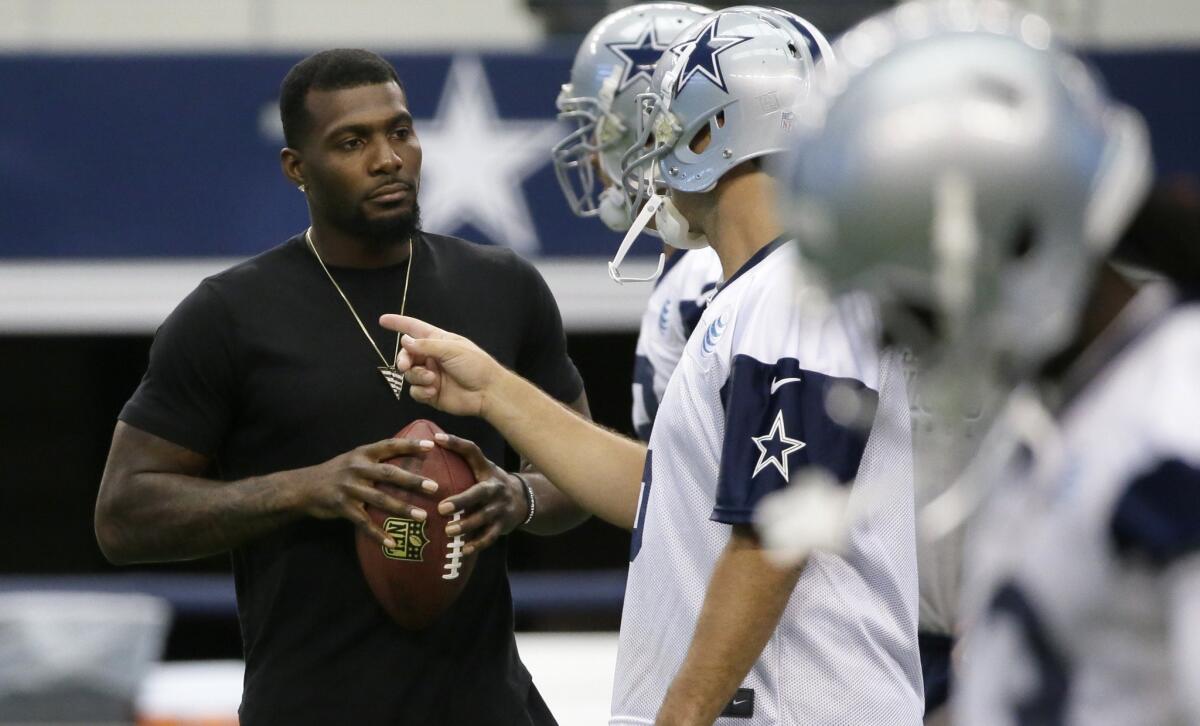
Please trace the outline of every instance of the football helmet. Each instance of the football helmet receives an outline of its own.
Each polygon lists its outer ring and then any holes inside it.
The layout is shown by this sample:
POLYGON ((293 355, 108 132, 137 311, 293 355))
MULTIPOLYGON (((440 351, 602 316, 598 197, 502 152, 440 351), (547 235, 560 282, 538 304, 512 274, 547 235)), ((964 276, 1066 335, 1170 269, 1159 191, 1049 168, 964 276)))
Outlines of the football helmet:
POLYGON ((598 217, 613 231, 625 231, 633 218, 625 196, 616 186, 621 178, 620 157, 633 142, 637 127, 637 96, 648 89, 655 63, 681 32, 712 11, 698 5, 668 2, 639 4, 622 9, 605 17, 587 34, 575 57, 568 82, 562 86, 557 100, 558 118, 573 125, 571 132, 552 148, 553 165, 560 185, 572 211, 582 217, 598 217))
POLYGON ((1036 15, 994 0, 911 2, 858 25, 835 44, 840 63, 820 74, 813 100, 798 117, 798 142, 778 167, 784 223, 798 235, 807 267, 823 277, 832 291, 864 288, 879 300, 885 328, 893 339, 914 349, 932 368, 950 362, 961 372, 986 369, 1008 381, 1022 376, 1070 342, 1098 262, 1112 247, 1146 193, 1153 174, 1147 128, 1138 113, 1109 99, 1098 77, 1084 62, 1055 43, 1048 24, 1036 15))
MULTIPOLYGON (((687 221, 664 193, 670 189, 685 192, 710 191, 726 172, 744 162, 788 149, 797 107, 808 97, 817 60, 833 56, 830 45, 818 30, 800 17, 776 9, 742 6, 713 13, 683 32, 658 63, 649 90, 639 97, 641 112, 638 137, 622 158, 622 188, 630 196, 629 209, 642 209, 622 244, 623 250, 654 215, 658 232, 669 245, 685 249, 707 246, 705 237, 689 230, 687 221)), ((610 271, 616 277, 621 253, 610 271)))

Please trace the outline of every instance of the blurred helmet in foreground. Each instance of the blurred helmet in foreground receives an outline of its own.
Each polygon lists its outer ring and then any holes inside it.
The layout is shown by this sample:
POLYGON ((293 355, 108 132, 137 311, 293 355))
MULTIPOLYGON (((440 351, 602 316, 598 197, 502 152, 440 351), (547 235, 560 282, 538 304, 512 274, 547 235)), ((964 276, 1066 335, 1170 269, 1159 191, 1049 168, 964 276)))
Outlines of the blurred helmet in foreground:
POLYGON ((801 139, 780 169, 784 221, 800 238, 806 261, 834 290, 867 289, 881 301, 885 330, 920 354, 981 364, 985 359, 1021 375, 1067 343, 1076 326, 1096 262, 1109 251, 1143 197, 1152 175, 1148 136, 1140 115, 1109 100, 1097 76, 1079 59, 1054 45, 1048 25, 1040 17, 996 1, 913 2, 859 24, 835 45, 840 64, 820 75, 814 101, 800 119, 801 139))
POLYGON ((784 151, 790 144, 796 109, 809 95, 818 58, 829 53, 829 44, 812 25, 789 13, 763 8, 744 6, 713 13, 684 31, 659 62, 648 92, 641 96, 642 110, 639 136, 622 159, 624 187, 634 195, 629 208, 642 210, 639 221, 648 222, 650 213, 657 213, 656 225, 665 242, 680 248, 704 247, 708 240, 688 230, 687 222, 660 193, 666 188, 684 192, 704 192, 712 189, 724 174, 745 161, 784 151))
POLYGON ((638 123, 637 95, 647 91, 657 60, 681 32, 711 11, 698 5, 665 2, 634 5, 606 16, 588 33, 577 52, 571 71, 569 83, 563 85, 556 103, 560 119, 573 124, 573 130, 551 149, 554 166, 559 183, 573 212, 584 217, 597 216, 612 229, 622 231, 629 227, 632 215, 625 205, 626 198, 615 186, 621 177, 620 157, 634 141, 638 123), (598 169, 605 178, 597 178, 598 169))

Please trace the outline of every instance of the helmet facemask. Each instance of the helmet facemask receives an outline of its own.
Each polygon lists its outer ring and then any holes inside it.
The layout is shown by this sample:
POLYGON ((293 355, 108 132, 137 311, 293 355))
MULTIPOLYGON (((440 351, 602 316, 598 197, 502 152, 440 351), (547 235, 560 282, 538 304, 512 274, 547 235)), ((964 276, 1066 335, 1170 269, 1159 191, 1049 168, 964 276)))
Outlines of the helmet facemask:
MULTIPOLYGON (((619 177, 617 170, 618 154, 627 135, 627 126, 611 111, 612 93, 617 79, 614 75, 604 82, 598 98, 574 96, 571 84, 564 84, 556 102, 559 120, 574 125, 572 131, 552 148, 552 157, 556 176, 573 213, 581 217, 606 216, 603 210, 605 195, 619 177)), ((628 213, 624 222, 609 215, 605 222, 615 229, 623 229, 628 226, 628 213)))

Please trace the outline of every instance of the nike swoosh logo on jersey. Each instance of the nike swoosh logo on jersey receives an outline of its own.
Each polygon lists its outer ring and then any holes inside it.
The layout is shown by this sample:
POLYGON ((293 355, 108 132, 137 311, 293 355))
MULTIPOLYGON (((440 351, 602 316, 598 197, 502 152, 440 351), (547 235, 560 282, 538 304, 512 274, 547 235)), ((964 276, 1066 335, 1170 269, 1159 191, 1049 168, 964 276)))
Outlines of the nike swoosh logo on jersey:
POLYGON ((747 702, 749 699, 736 700, 736 699, 732 701, 732 705, 736 706, 747 702))
POLYGON ((789 377, 791 378, 777 379, 773 379, 770 388, 770 394, 774 395, 779 388, 789 383, 798 382, 802 380, 797 377, 789 377))

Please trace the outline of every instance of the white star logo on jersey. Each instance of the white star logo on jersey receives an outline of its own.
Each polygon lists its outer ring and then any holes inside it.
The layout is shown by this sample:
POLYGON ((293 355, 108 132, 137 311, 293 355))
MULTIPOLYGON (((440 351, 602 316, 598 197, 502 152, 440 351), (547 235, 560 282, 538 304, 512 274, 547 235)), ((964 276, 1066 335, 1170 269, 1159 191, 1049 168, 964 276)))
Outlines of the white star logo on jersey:
POLYGON ((760 452, 758 460, 752 474, 752 478, 758 475, 761 471, 769 466, 774 466, 785 480, 790 480, 787 456, 807 446, 805 442, 795 439, 789 438, 786 433, 782 409, 778 413, 769 432, 763 436, 751 437, 753 442, 760 452))
POLYGON ((500 118, 481 62, 475 57, 455 56, 433 119, 417 120, 416 129, 424 151, 421 196, 422 226, 430 231, 451 234, 469 223, 493 241, 525 253, 536 253, 541 247, 521 183, 551 160, 547 151, 563 134, 557 122, 534 120, 508 120, 500 118))

